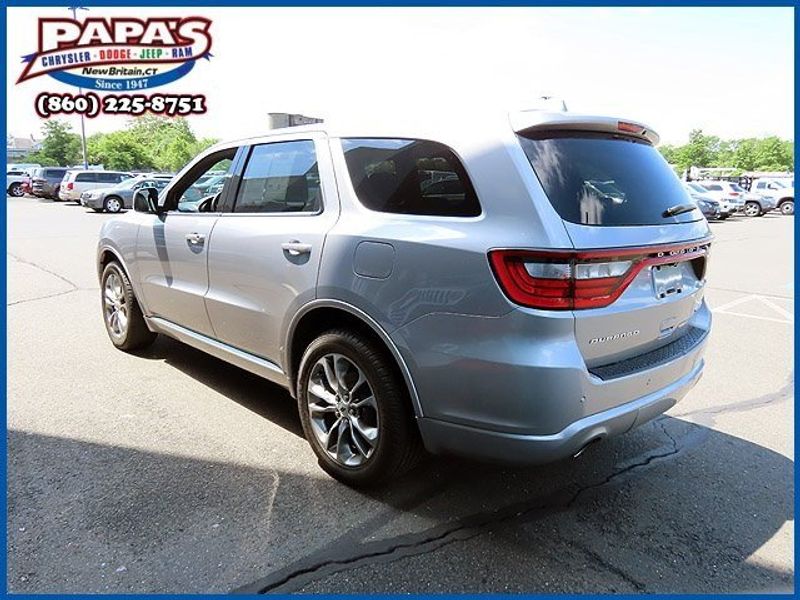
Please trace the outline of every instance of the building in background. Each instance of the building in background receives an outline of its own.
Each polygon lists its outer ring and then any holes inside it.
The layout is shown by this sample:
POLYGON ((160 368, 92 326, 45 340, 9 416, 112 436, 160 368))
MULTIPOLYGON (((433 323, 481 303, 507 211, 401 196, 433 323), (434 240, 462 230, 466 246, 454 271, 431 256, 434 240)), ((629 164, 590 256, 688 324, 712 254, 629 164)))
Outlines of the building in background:
POLYGON ((17 162, 29 153, 39 150, 41 147, 41 142, 34 139, 33 136, 27 137, 15 137, 11 135, 7 135, 7 162, 17 162))
POLYGON ((281 113, 268 113, 268 125, 270 129, 274 129, 319 123, 323 122, 323 119, 314 117, 306 116, 301 114, 281 113))

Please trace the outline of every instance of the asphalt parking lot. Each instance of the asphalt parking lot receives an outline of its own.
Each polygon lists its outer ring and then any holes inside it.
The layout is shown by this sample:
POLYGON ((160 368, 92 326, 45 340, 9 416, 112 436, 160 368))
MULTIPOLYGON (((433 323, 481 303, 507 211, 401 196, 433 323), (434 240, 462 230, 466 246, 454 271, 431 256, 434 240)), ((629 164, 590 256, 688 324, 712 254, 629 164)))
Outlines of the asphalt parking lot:
POLYGON ((579 459, 536 468, 506 469, 452 459, 433 459, 383 492, 355 492, 322 473, 302 436, 295 405, 286 392, 243 371, 166 338, 138 357, 114 350, 102 324, 94 259, 97 230, 108 217, 71 204, 8 198, 8 587, 10 592, 227 592, 231 591, 314 592, 756 592, 793 590, 793 423, 793 218, 777 215, 715 223, 707 298, 716 316, 704 377, 695 389, 666 415, 631 433, 592 448, 579 459))

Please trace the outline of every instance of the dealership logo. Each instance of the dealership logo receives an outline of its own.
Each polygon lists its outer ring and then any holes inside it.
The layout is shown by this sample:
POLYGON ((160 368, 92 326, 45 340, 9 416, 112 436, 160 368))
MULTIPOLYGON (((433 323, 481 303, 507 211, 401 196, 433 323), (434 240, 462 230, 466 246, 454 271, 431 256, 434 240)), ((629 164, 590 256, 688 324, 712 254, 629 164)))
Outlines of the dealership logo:
POLYGON ((133 18, 88 18, 82 22, 73 19, 51 18, 39 18, 38 51, 23 57, 24 69, 16 83, 47 75, 65 84, 96 91, 122 92, 149 89, 173 82, 187 75, 200 59, 209 59, 212 42, 209 19, 194 16, 181 18, 153 18, 144 20, 133 18))

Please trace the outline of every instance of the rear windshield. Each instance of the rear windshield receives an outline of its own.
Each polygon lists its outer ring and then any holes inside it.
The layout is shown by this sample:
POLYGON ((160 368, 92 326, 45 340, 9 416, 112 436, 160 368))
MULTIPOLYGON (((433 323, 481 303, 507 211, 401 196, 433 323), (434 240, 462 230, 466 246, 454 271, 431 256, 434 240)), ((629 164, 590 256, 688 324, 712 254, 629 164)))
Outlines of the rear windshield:
POLYGON ((672 216, 663 216, 668 209, 689 203, 688 195, 672 170, 657 150, 647 142, 619 135, 590 132, 549 131, 518 135, 520 142, 553 207, 564 220, 581 225, 610 226, 657 225, 695 221, 703 218, 699 209, 672 216))

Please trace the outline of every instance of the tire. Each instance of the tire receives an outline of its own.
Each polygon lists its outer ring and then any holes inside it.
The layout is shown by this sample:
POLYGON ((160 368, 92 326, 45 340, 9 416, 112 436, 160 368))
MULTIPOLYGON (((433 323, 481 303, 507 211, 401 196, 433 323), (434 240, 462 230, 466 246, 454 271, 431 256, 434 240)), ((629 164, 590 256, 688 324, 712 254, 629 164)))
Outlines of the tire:
POLYGON ((793 200, 785 200, 780 203, 779 207, 781 214, 786 215, 794 215, 794 204, 793 200))
POLYGON ((101 304, 104 322, 108 335, 115 347, 121 350, 129 352, 149 346, 158 335, 148 329, 127 275, 118 262, 112 261, 104 268, 101 280, 101 304), (116 320, 112 317, 116 313, 116 320))
POLYGON ((730 216, 730 214, 721 214, 719 218, 721 220, 725 220, 729 218, 730 216))
POLYGON ((24 196, 24 192, 21 183, 12 183, 8 189, 8 195, 15 197, 20 197, 24 196))
POLYGON ((319 336, 306 348, 300 364, 297 395, 301 420, 305 436, 317 456, 320 467, 337 480, 354 487, 371 487, 400 476, 414 467, 424 453, 405 385, 384 348, 372 340, 347 330, 332 330, 319 336), (342 390, 339 383, 344 383, 344 393, 336 393, 336 388, 342 390), (361 431, 376 436, 372 441, 361 431), (325 445, 326 432, 331 442, 325 445), (364 383, 357 383, 363 375, 364 383))
POLYGON ((749 217, 755 217, 763 215, 763 212, 759 203, 752 201, 748 201, 745 205, 744 210, 744 214, 749 217))
POLYGON ((123 203, 122 199, 116 196, 112 196, 105 199, 103 205, 104 211, 111 213, 119 213, 123 207, 123 203))

